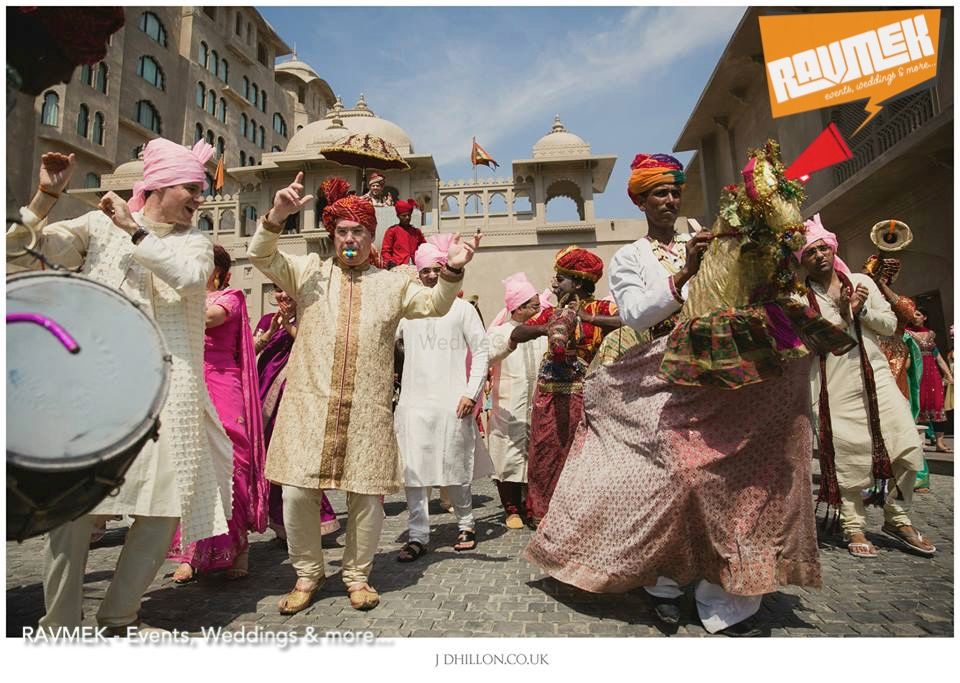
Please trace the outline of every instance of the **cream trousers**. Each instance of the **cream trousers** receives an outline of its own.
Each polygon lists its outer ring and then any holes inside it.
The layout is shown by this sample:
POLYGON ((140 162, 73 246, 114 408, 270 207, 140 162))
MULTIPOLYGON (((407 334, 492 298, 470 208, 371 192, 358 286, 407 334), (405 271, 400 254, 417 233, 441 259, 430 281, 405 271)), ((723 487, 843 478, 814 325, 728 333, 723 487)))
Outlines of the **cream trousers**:
MULTIPOLYGON (((427 546, 430 536, 430 528, 428 508, 432 487, 405 487, 405 493, 408 509, 408 515, 409 541, 418 541, 427 546)), ((443 486, 441 491, 446 492, 458 521, 459 530, 473 530, 475 526, 472 508, 472 496, 469 484, 443 486)))
MULTIPOLYGON (((114 574, 97 614, 99 626, 122 627, 137 622, 142 597, 163 564, 179 519, 175 517, 136 516, 129 529, 114 574)), ((42 628, 71 627, 81 626, 82 617, 83 583, 91 539, 91 534, 97 522, 111 519, 109 515, 85 515, 51 531, 46 542, 43 579, 45 614, 38 623, 42 628)))
MULTIPOLYGON (((282 487, 284 525, 286 529, 289 557, 298 577, 316 581, 323 580, 325 573, 321 537, 321 507, 322 491, 285 485, 282 487)), ((374 555, 377 549, 383 524, 384 514, 380 496, 347 492, 348 521, 342 564, 342 580, 346 586, 357 583, 367 583, 372 568, 374 555)))
MULTIPOLYGON (((896 500, 896 489, 889 491, 885 498, 884 513, 885 521, 896 526, 912 525, 908 513, 913 496, 914 483, 916 476, 916 470, 904 468, 899 459, 891 464, 896 483, 903 495, 903 501, 896 500)), ((850 535, 857 532, 864 533, 866 526, 866 511, 861 489, 841 489, 841 499, 840 520, 845 540, 849 539, 850 535)))

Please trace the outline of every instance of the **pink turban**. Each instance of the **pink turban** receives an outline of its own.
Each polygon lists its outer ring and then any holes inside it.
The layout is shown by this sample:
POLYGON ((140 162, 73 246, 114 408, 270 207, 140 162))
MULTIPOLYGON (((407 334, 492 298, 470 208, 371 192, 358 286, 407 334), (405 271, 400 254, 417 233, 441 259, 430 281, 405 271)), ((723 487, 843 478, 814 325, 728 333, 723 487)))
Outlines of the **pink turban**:
POLYGON ((424 244, 421 244, 416 251, 414 257, 414 263, 418 271, 438 264, 445 265, 447 261, 447 254, 454 237, 453 233, 442 233, 444 234, 431 235, 424 244))
POLYGON ((145 203, 145 192, 172 186, 190 183, 201 183, 205 188, 205 164, 214 155, 214 148, 205 141, 199 141, 190 149, 164 138, 156 138, 148 143, 144 150, 144 180, 134 184, 132 197, 128 204, 131 211, 139 211, 145 203))
MULTIPOLYGON (((838 251, 838 241, 836 235, 825 228, 822 224, 818 213, 804 223, 805 229, 805 245, 799 250, 793 253, 798 262, 800 261, 804 252, 814 243, 821 240, 832 247, 835 253, 838 251)), ((849 268, 839 256, 835 256, 834 265, 835 269, 848 275, 850 274, 849 268)))
POLYGON ((527 301, 539 294, 524 272, 518 272, 502 280, 505 290, 504 302, 505 306, 497 315, 490 328, 498 326, 507 320, 510 314, 527 301))

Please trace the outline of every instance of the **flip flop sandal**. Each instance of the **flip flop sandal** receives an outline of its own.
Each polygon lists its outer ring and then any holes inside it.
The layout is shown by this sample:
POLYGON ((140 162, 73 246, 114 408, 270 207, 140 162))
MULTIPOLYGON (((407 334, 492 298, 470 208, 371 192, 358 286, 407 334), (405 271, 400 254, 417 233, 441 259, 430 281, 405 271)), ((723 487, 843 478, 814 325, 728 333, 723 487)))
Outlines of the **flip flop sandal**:
POLYGON ((282 598, 278 604, 280 615, 291 615, 302 611, 309 607, 312 602, 315 595, 323 585, 324 581, 322 578, 312 589, 307 590, 295 588, 282 598))
POLYGON ((453 549, 459 552, 474 550, 477 547, 476 534, 474 530, 463 530, 459 532, 456 544, 453 549), (457 547, 467 543, 472 543, 471 547, 457 547))
POLYGON ((401 548, 397 557, 398 562, 406 563, 415 561, 428 552, 427 547, 422 543, 418 541, 410 541, 401 548))
POLYGON ((874 558, 878 557, 878 552, 875 546, 868 542, 856 542, 852 543, 848 543, 848 552, 855 557, 862 558, 874 558))
POLYGON ((882 532, 904 544, 914 551, 926 556, 933 556, 936 552, 936 547, 932 546, 928 549, 916 544, 925 540, 921 533, 917 530, 913 535, 902 531, 902 527, 894 527, 884 523, 881 529, 882 532))

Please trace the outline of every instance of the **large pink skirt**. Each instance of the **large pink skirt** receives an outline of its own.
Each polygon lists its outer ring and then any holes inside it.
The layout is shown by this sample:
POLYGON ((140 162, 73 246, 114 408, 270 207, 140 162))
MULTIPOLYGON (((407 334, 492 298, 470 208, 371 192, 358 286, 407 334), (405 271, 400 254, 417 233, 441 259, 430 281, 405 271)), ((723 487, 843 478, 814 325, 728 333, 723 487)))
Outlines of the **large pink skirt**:
POLYGON ((622 359, 589 375, 584 390, 584 420, 540 527, 523 554, 560 581, 594 592, 618 592, 655 584, 658 576, 670 577, 682 585, 705 578, 736 595, 761 595, 785 584, 819 586, 821 582, 811 484, 811 439, 809 385, 810 358, 786 363, 784 376, 735 390, 673 386, 656 376, 666 342, 666 338, 630 350, 622 359))

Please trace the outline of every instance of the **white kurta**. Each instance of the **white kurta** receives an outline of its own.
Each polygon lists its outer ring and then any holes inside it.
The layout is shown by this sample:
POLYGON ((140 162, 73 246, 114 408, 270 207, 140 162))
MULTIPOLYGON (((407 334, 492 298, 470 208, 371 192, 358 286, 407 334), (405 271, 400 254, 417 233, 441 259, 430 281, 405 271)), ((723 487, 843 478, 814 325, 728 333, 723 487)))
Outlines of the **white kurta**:
POLYGON ((473 414, 461 419, 455 414, 461 397, 478 399, 487 373, 488 363, 483 327, 475 308, 458 298, 444 317, 401 321, 396 337, 403 339, 404 359, 401 393, 394 417, 395 432, 402 460, 405 487, 418 487, 468 484, 473 480, 475 458, 487 456, 473 414), (469 379, 467 375, 467 351, 471 354, 469 379))
MULTIPOLYGON (((69 268, 79 268, 84 276, 121 291, 157 322, 173 360, 169 395, 160 416, 159 441, 147 441, 125 475, 125 479, 116 496, 106 497, 91 514, 122 514, 181 518, 182 535, 185 543, 224 533, 231 512, 233 449, 207 393, 203 373, 203 350, 206 283, 213 268, 212 244, 196 228, 152 222, 139 212, 133 214, 136 221, 151 232, 137 246, 103 213, 95 210, 75 219, 46 224, 26 208, 20 209, 23 223, 43 230, 40 250, 50 261, 69 268)), ((31 257, 20 257, 13 264, 35 269, 36 265, 31 257)), ((8 243, 18 244, 20 227, 8 232, 8 243)))
MULTIPOLYGON (((609 272, 609 287, 618 308, 618 314, 623 322, 638 332, 642 332, 680 310, 683 305, 673 294, 669 286, 669 274, 656 256, 647 238, 642 238, 619 249, 611 260, 609 272)), ((687 295, 688 285, 684 284, 680 294, 684 299, 687 295)))
POLYGON ((512 332, 520 323, 513 320, 508 320, 502 324, 491 329, 487 335, 487 345, 490 356, 492 387, 492 409, 488 423, 488 445, 497 480, 507 482, 527 482, 528 446, 530 422, 539 366, 547 349, 547 341, 545 336, 512 347, 509 340, 512 332))
MULTIPOLYGON (((878 337, 894 334, 897 323, 896 315, 871 278, 861 274, 851 274, 850 279, 854 289, 859 283, 871 290, 860 315, 863 343, 875 377, 882 436, 891 461, 899 460, 908 469, 919 470, 922 466, 922 447, 908 401, 898 389, 887 359, 879 347, 878 337)), ((831 354, 826 356, 826 373, 838 482, 842 489, 865 488, 873 483, 871 472, 872 443, 869 429, 867 399, 862 376, 859 346, 839 357, 831 354)), ((851 337, 856 338, 853 325, 843 321, 838 307, 819 285, 812 283, 811 288, 815 295, 824 318, 844 329, 851 337)), ((818 434, 820 385, 819 362, 811 365, 810 377, 814 433, 818 434)))

